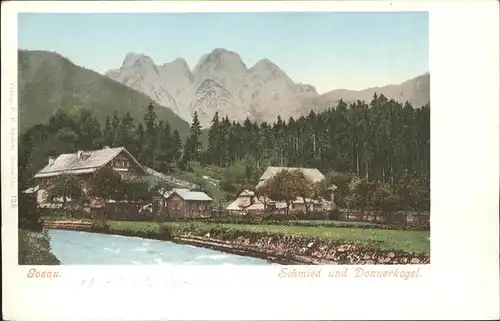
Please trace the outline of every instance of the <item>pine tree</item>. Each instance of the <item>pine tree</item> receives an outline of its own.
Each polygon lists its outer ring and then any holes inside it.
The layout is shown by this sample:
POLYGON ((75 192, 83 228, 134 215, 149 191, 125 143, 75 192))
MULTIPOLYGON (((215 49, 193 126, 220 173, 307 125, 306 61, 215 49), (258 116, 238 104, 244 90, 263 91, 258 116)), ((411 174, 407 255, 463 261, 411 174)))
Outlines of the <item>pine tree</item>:
POLYGON ((171 148, 172 160, 173 162, 177 162, 180 158, 182 149, 183 148, 182 143, 179 132, 176 130, 175 129, 172 135, 172 141, 171 148))
POLYGON ((148 166, 152 166, 156 157, 158 138, 157 116, 152 103, 150 103, 144 116, 144 124, 145 134, 144 147, 144 151, 147 156, 146 159, 146 163, 148 166))
POLYGON ((111 121, 111 125, 113 136, 113 144, 112 142, 111 146, 117 146, 118 144, 118 133, 120 124, 120 120, 119 115, 117 110, 115 110, 111 121))
POLYGON ((103 133, 103 143, 104 145, 109 147, 113 147, 114 139, 114 135, 113 130, 111 126, 111 122, 109 116, 107 116, 105 122, 103 133))
POLYGON ((134 135, 134 123, 133 125, 134 120, 131 116, 129 112, 127 112, 122 118, 120 124, 118 132, 118 145, 127 148, 127 151, 131 149, 133 145, 134 135))
POLYGON ((220 123, 219 118, 219 114, 220 113, 216 112, 213 117, 211 126, 209 130, 208 137, 209 135, 208 142, 208 152, 209 158, 212 164, 215 164, 219 166, 222 164, 222 155, 221 146, 222 141, 220 123))
POLYGON ((183 158, 185 162, 192 161, 190 160, 198 161, 200 160, 201 152, 201 144, 200 140, 201 132, 201 128, 200 123, 198 117, 198 113, 195 111, 190 129, 190 133, 186 140, 183 158))

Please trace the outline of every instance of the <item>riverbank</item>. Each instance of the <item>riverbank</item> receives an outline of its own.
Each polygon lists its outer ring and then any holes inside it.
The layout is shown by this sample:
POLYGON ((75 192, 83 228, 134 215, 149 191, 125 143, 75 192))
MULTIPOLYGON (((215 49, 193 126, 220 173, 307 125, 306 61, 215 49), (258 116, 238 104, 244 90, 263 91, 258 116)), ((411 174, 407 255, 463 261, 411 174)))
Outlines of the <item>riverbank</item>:
POLYGON ((50 239, 45 230, 41 232, 27 230, 23 229, 19 229, 18 234, 18 265, 59 265, 60 261, 52 254, 50 244, 50 239))
MULTIPOLYGON (((163 223, 151 222, 107 221, 89 229, 93 232, 150 238, 203 247, 234 254, 255 257, 282 264, 426 264, 430 262, 428 232, 379 230, 361 229, 303 227, 277 226, 252 226, 229 224, 210 224, 186 222, 167 222, 163 223)), ((59 223, 59 228, 79 230, 75 223, 69 223, 63 224, 59 223)), ((53 228, 55 222, 45 222, 46 226, 53 228)), ((87 228, 92 223, 87 221, 87 228)))

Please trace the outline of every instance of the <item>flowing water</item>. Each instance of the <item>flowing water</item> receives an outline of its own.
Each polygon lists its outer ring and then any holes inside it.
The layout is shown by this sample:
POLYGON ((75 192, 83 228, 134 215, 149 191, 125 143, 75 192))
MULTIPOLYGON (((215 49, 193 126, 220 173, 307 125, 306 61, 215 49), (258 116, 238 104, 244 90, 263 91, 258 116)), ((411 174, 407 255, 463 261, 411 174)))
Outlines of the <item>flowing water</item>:
POLYGON ((270 263, 262 259, 240 256, 203 248, 163 241, 123 236, 92 233, 79 231, 57 230, 49 230, 51 250, 63 265, 79 264, 106 265, 156 265, 160 264, 179 265, 263 265, 270 263))

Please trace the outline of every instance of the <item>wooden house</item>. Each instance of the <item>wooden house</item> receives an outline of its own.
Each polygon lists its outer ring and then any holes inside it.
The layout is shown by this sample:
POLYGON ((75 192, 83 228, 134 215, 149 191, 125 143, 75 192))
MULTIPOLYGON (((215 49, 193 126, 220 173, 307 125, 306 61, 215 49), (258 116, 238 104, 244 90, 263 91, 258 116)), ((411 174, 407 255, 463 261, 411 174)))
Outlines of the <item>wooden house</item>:
MULTIPOLYGON (((278 213, 285 213, 288 205, 282 201, 269 200, 266 206, 255 196, 254 192, 245 189, 227 208, 230 214, 236 215, 259 214, 263 213, 267 207, 267 212, 278 213)), ((264 185, 267 181, 273 177, 279 172, 283 170, 291 171, 300 170, 315 183, 322 181, 325 177, 318 169, 314 168, 272 167, 268 167, 260 178, 256 188, 257 189, 264 185)), ((297 199, 292 201, 288 210, 289 213, 298 212, 306 212, 306 202, 308 211, 327 210, 331 208, 330 202, 323 200, 317 200, 307 199, 305 200, 298 196, 297 199)), ((336 186, 332 186, 332 190, 334 190, 336 186)))
POLYGON ((67 154, 62 154, 57 157, 49 157, 48 164, 34 176, 35 182, 35 187, 28 189, 25 193, 36 193, 38 203, 40 207, 58 207, 59 204, 51 204, 45 203, 44 199, 45 191, 50 184, 52 180, 63 174, 72 174, 77 176, 80 180, 82 184, 84 192, 86 191, 86 184, 94 172, 103 167, 107 166, 120 174, 124 180, 147 175, 146 169, 123 147, 115 148, 104 147, 103 149, 91 151, 79 151, 75 153, 67 154))
POLYGON ((187 189, 175 189, 165 194, 165 200, 164 204, 165 209, 165 213, 168 218, 184 218, 205 217, 209 217, 211 214, 212 199, 206 193, 197 191, 191 191, 187 189))
POLYGON ((318 182, 326 178, 318 169, 314 168, 304 168, 282 167, 275 167, 269 166, 266 170, 262 175, 259 180, 258 185, 257 183, 256 189, 264 185, 267 181, 273 177, 279 172, 284 170, 288 171, 301 170, 304 174, 315 182, 318 182))

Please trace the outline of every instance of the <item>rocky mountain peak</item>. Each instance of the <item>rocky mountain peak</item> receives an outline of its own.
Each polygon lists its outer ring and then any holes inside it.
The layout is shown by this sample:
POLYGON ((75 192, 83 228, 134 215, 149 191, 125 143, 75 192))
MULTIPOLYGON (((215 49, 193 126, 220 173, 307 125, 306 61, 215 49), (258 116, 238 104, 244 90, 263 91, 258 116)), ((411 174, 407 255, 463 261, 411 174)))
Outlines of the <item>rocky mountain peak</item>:
POLYGON ((250 69, 250 73, 255 74, 264 74, 279 78, 283 77, 284 78, 289 78, 286 74, 280 67, 270 60, 266 58, 260 60, 250 69))
POLYGON ((223 117, 228 116, 233 121, 242 121, 247 117, 259 121, 274 121, 278 115, 285 119, 306 114, 312 109, 317 111, 336 103, 341 97, 345 102, 360 99, 370 100, 374 92, 382 93, 387 97, 402 101, 410 100, 416 107, 429 102, 429 74, 424 75, 422 79, 412 79, 402 84, 377 88, 371 88, 361 91, 337 90, 319 95, 315 87, 309 84, 296 83, 274 62, 266 58, 259 60, 249 70, 238 53, 224 48, 217 48, 202 56, 192 71, 182 57, 157 67, 151 58, 143 54, 128 53, 121 68, 107 72, 107 76, 147 95, 163 106, 168 107, 188 122, 192 120, 193 112, 198 112, 202 126, 208 126, 216 111, 223 117))
POLYGON ((176 76, 179 77, 187 78, 191 79, 192 77, 191 71, 185 59, 181 58, 178 58, 168 63, 163 64, 160 68, 163 71, 167 73, 171 73, 176 76))
POLYGON ((244 73, 247 69, 245 64, 241 58, 240 55, 235 52, 225 49, 221 48, 217 48, 208 54, 202 56, 202 57, 197 65, 194 70, 194 73, 208 72, 215 73, 223 72, 240 73, 244 73))
POLYGON ((122 67, 126 68, 130 68, 138 66, 155 66, 154 62, 150 57, 140 53, 128 53, 125 58, 122 64, 122 67))

